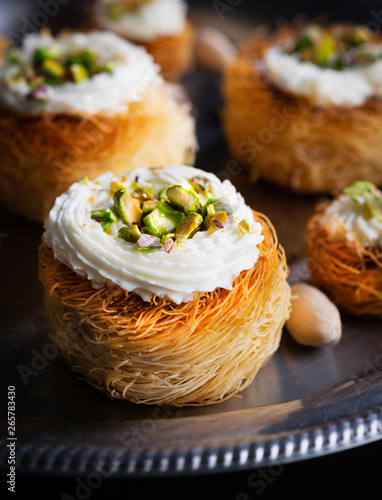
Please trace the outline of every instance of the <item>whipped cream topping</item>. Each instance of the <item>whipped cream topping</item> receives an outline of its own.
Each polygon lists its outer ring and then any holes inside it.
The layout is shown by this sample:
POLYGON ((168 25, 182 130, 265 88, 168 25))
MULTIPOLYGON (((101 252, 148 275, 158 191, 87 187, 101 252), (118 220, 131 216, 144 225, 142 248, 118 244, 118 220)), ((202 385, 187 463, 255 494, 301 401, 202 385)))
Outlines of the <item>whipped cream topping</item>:
POLYGON ((349 241, 354 241, 354 233, 360 242, 360 243, 365 246, 375 243, 382 248, 382 223, 375 217, 369 218, 365 218, 364 201, 363 197, 359 197, 359 203, 354 202, 350 196, 344 195, 340 195, 327 207, 325 212, 338 218, 344 225, 347 230, 346 236, 349 241))
POLYGON ((340 71, 328 68, 322 68, 310 62, 302 62, 297 54, 286 54, 281 46, 274 46, 266 51, 262 60, 257 63, 259 71, 272 83, 285 91, 311 99, 314 104, 321 106, 338 106, 353 107, 362 105, 369 97, 382 97, 382 59, 369 65, 357 66, 340 71))
POLYGON ((129 103, 142 100, 145 92, 163 81, 159 73, 158 67, 145 49, 132 44, 113 33, 105 32, 92 32, 87 34, 79 33, 72 33, 65 37, 57 38, 44 34, 31 34, 26 36, 20 51, 21 64, 17 64, 8 62, 0 68, 0 105, 14 112, 21 113, 52 112, 83 112, 93 114, 100 112, 117 113, 127 111, 129 103), (41 47, 52 47, 66 55, 74 54, 83 51, 90 50, 98 55, 102 61, 115 60, 116 64, 113 71, 100 73, 78 83, 72 82, 66 82, 60 85, 46 85, 46 92, 47 102, 40 102, 29 97, 31 89, 24 78, 14 79, 22 67, 26 67, 31 65, 35 51, 41 47))
POLYGON ((58 197, 46 223, 44 236, 47 243, 53 249, 55 257, 79 275, 90 280, 96 289, 105 285, 117 285, 130 292, 134 292, 148 302, 155 296, 169 299, 178 304, 192 300, 196 294, 213 291, 219 287, 230 290, 235 279, 243 270, 252 269, 260 254, 258 246, 263 240, 261 223, 254 222, 252 211, 228 179, 222 182, 213 174, 183 165, 177 165, 159 169, 135 169, 120 178, 109 172, 88 183, 80 181, 72 185, 67 192, 58 197), (148 253, 141 253, 133 243, 129 243, 118 237, 118 230, 124 225, 121 221, 112 224, 108 235, 99 223, 91 218, 91 210, 113 206, 110 190, 112 181, 120 181, 128 189, 134 180, 142 188, 150 187, 155 195, 164 187, 176 184, 188 189, 192 188, 188 181, 195 176, 203 176, 211 181, 211 191, 216 198, 226 197, 233 209, 234 222, 219 229, 200 231, 181 245, 176 245, 171 253, 167 253, 163 247, 148 253), (244 219, 248 221, 251 230, 243 235, 237 224, 244 219))
POLYGON ((174 35, 181 32, 185 25, 187 10, 187 4, 182 0, 155 0, 132 11, 124 14, 114 19, 108 16, 108 9, 110 5, 118 3, 118 0, 100 0, 96 7, 96 17, 98 24, 105 29, 114 31, 119 34, 138 41, 151 41, 160 36, 174 35))

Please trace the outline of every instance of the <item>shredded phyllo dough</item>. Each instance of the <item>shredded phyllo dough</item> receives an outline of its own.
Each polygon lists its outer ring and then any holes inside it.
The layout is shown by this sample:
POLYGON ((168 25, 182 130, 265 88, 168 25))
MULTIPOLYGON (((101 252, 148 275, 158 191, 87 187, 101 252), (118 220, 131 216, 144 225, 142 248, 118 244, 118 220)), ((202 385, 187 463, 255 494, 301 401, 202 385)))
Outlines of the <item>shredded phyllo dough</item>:
POLYGON ((46 303, 57 341, 68 364, 93 386, 108 393, 113 398, 126 399, 136 403, 187 405, 203 405, 221 402, 247 387, 260 369, 277 349, 284 323, 289 314, 290 294, 284 250, 278 243, 273 226, 262 214, 254 213, 255 220, 261 223, 265 239, 260 246, 261 255, 253 268, 240 274, 230 291, 220 288, 208 293, 200 294, 191 301, 177 305, 170 300, 153 298, 151 302, 146 302, 133 293, 129 293, 117 286, 94 289, 89 280, 81 278, 54 257, 52 250, 44 242, 40 249, 40 276, 46 292, 46 303))
MULTIPOLYGON (((382 180, 382 171, 379 159, 382 130, 380 126, 382 111, 382 99, 372 96, 361 105, 345 107, 336 105, 318 106, 307 97, 284 91, 269 81, 258 68, 257 63, 263 59, 266 52, 276 46, 285 44, 289 39, 295 39, 300 30, 292 26, 278 30, 273 37, 258 32, 241 47, 241 54, 226 70, 223 85, 225 100, 223 120, 232 156, 250 168, 254 181, 260 176, 297 192, 329 192, 345 188, 359 178, 368 179, 380 186, 382 180)), ((381 43, 381 37, 377 35, 375 43, 381 43)), ((344 72, 335 71, 339 76, 344 72)), ((341 87, 346 90, 346 84, 341 87)))
MULTIPOLYGON (((353 314, 360 315, 377 315, 382 314, 382 249, 375 241, 361 242, 355 231, 350 230, 335 214, 330 212, 327 204, 321 206, 309 222, 307 230, 307 236, 309 256, 309 264, 314 284, 327 292, 339 306, 353 314)), ((362 204, 363 215, 366 220, 374 218, 382 221, 382 193, 372 184, 368 182, 356 182, 354 185, 344 190, 344 194, 353 198, 353 203, 362 204)))

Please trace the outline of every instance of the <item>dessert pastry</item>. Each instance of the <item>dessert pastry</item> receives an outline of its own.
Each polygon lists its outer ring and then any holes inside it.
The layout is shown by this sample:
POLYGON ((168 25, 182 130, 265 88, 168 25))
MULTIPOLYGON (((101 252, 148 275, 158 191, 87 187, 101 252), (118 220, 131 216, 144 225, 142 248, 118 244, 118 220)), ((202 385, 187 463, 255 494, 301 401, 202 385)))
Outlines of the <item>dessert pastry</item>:
POLYGON ((0 64, 3 64, 4 54, 9 47, 9 46, 8 42, 6 38, 0 36, 0 64))
POLYGON ((249 385, 259 370, 277 349, 284 323, 289 313, 290 295, 284 250, 278 243, 274 229, 266 217, 251 210, 228 180, 222 182, 213 174, 190 167, 178 165, 155 169, 135 169, 121 177, 109 172, 95 179, 77 182, 58 198, 46 222, 44 240, 40 248, 40 278, 44 287, 46 305, 56 340, 68 365, 90 384, 116 398, 147 404, 206 405, 223 401, 249 385))
POLYGON ((112 33, 91 32, 86 34, 74 32, 55 38, 47 34, 32 34, 27 36, 21 49, 12 49, 7 55, 7 61, 0 69, 1 90, 0 95, 0 200, 8 209, 35 221, 42 221, 54 203, 55 197, 63 192, 74 182, 87 175, 94 177, 111 169, 117 173, 125 170, 127 165, 146 167, 179 162, 192 163, 196 146, 194 121, 188 104, 178 104, 149 54, 142 47, 138 47, 112 33))
POLYGON ((382 192, 374 185, 366 181, 358 181, 346 189, 331 202, 318 207, 317 212, 310 220, 307 229, 307 237, 309 256, 309 264, 313 283, 328 293, 337 304, 344 310, 357 315, 382 315, 382 192))
POLYGON ((97 28, 113 31, 133 42, 144 46, 160 66, 163 75, 167 81, 176 81, 190 68, 193 59, 194 39, 194 31, 192 25, 187 19, 187 4, 182 0, 98 0, 95 6, 94 21, 97 28))
POLYGON ((309 25, 302 28, 291 27, 278 30, 272 37, 258 35, 246 42, 241 49, 241 54, 226 70, 224 82, 225 107, 223 116, 226 133, 232 155, 250 168, 253 181, 260 176, 281 186, 299 192, 331 192, 337 189, 342 189, 359 179, 368 180, 378 185, 382 184, 382 166, 380 161, 382 138, 382 53, 381 37, 362 26, 334 25, 324 28, 317 25, 309 25))

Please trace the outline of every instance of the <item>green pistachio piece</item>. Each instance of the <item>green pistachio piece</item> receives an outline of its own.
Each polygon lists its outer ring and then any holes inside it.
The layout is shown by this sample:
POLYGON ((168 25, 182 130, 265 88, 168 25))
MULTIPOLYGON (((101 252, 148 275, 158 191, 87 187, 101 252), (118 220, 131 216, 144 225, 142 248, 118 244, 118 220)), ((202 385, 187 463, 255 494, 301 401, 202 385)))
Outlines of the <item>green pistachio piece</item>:
POLYGON ((152 200, 148 200, 143 202, 142 207, 143 217, 144 217, 149 213, 157 208, 159 202, 157 201, 152 200))
POLYGON ((43 61, 42 62, 42 70, 47 76, 58 80, 64 76, 65 74, 65 67, 57 61, 53 59, 47 59, 43 61))
POLYGON ((207 230, 212 228, 213 229, 221 228, 219 224, 224 224, 224 223, 227 219, 228 218, 226 212, 219 212, 207 216, 204 220, 204 224, 207 230))
POLYGON ((364 193, 368 191, 378 190, 377 189, 376 185, 368 181, 355 181, 352 185, 344 189, 343 192, 346 195, 350 196, 355 202, 359 202, 358 196, 359 197, 363 197, 364 193))
POLYGON ((40 47, 35 50, 34 57, 34 61, 38 63, 40 63, 46 60, 51 59, 53 60, 58 58, 61 54, 58 48, 54 47, 40 47))
POLYGON ((353 27, 349 27, 345 32, 343 36, 343 41, 347 44, 353 47, 358 47, 365 44, 370 42, 371 36, 370 30, 366 27, 362 26, 357 26, 353 27))
POLYGON ((111 209, 107 208, 105 209, 100 209, 92 210, 91 213, 91 219, 95 220, 100 223, 101 227, 105 232, 113 222, 114 224, 118 220, 115 214, 111 209))
POLYGON ((183 213, 175 210, 168 205, 164 202, 159 202, 156 208, 143 218, 143 222, 146 229, 148 233, 155 236, 159 238, 168 233, 173 233, 181 221, 184 217, 183 213))
POLYGON ((125 224, 134 223, 139 223, 141 219, 142 215, 142 211, 138 203, 132 197, 129 192, 125 189, 120 189, 114 193, 113 198, 114 206, 117 212, 120 216, 122 220, 125 224))
POLYGON ((377 192, 365 192, 363 196, 365 200, 366 209, 370 218, 376 217, 379 222, 382 222, 382 192, 377 190, 377 192))
POLYGON ((78 83, 89 78, 89 74, 88 71, 85 66, 84 66, 80 64, 72 64, 69 68, 71 74, 73 78, 74 82, 78 83))
POLYGON ((192 190, 188 190, 179 185, 169 187, 166 191, 166 195, 170 203, 179 209, 187 213, 195 211, 200 207, 200 201, 198 195, 192 190))
POLYGON ((334 38, 330 34, 326 34, 323 38, 317 45, 315 49, 316 54, 315 55, 316 60, 316 64, 323 66, 327 65, 329 61, 335 53, 336 47, 334 38))
POLYGON ((97 67, 96 60, 97 57, 95 53, 90 51, 83 51, 79 53, 68 57, 65 63, 67 67, 77 64, 85 67, 89 73, 89 74, 93 74, 97 71, 97 67))
POLYGON ((175 237, 175 233, 170 233, 163 235, 160 240, 162 244, 166 244, 164 243, 169 239, 174 239, 175 237))
POLYGON ((215 213, 215 209, 214 204, 215 203, 219 201, 219 198, 209 198, 205 204, 203 206, 201 211, 204 218, 205 217, 213 213, 215 213))
POLYGON ((166 192, 168 188, 166 187, 163 188, 159 191, 158 196, 159 200, 168 201, 169 201, 167 197, 166 192))
POLYGON ((175 238, 178 244, 182 244, 200 227, 203 222, 203 217, 199 214, 195 212, 190 212, 180 223, 177 228, 175 232, 175 238))
POLYGON ((142 234, 139 229, 138 225, 133 224, 129 226, 125 226, 120 229, 118 234, 120 238, 124 239, 125 241, 133 243, 137 243, 140 238, 142 234))

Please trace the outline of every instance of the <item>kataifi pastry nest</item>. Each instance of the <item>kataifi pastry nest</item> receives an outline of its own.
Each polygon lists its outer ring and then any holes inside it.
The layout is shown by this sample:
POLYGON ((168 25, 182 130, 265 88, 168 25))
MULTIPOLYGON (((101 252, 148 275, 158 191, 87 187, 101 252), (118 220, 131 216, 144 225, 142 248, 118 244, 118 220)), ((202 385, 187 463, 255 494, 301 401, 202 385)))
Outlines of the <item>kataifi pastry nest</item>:
POLYGON ((295 192, 329 192, 346 187, 356 180, 366 179, 378 185, 382 185, 382 99, 370 98, 363 105, 349 108, 338 106, 318 107, 303 96, 287 94, 270 83, 256 68, 255 63, 260 60, 267 49, 285 39, 295 36, 299 28, 288 27, 280 29, 272 36, 267 36, 262 29, 241 47, 240 56, 226 69, 223 86, 225 105, 223 111, 224 128, 232 156, 249 168, 253 180, 257 180, 259 176, 295 192))
POLYGON ((309 221, 306 234, 309 258, 308 263, 314 285, 325 291, 340 308, 355 315, 382 315, 382 249, 373 244, 368 247, 363 246, 353 232, 351 242, 347 236, 348 232, 339 219, 332 214, 325 213, 325 204, 317 208, 317 212, 309 221))
POLYGON ((273 226, 263 215, 255 213, 255 219, 262 224, 265 239, 260 246, 260 257, 253 268, 240 274, 233 284, 233 290, 218 289, 200 296, 189 302, 178 305, 169 300, 157 299, 145 303, 137 294, 126 292, 117 286, 94 289, 89 280, 80 277, 53 257, 53 252, 44 242, 40 249, 40 278, 45 288, 45 300, 55 339, 67 364, 91 385, 115 398, 144 404, 204 405, 222 402, 242 390, 250 384, 259 370, 269 359, 278 347, 283 326, 289 314, 290 300, 290 288, 286 280, 287 272, 284 250, 278 243, 273 226))
POLYGON ((119 173, 138 167, 145 168, 159 166, 163 164, 192 164, 194 160, 196 142, 193 119, 190 114, 189 104, 178 105, 165 87, 159 86, 146 92, 141 101, 129 103, 128 112, 110 114, 101 112, 91 115, 80 112, 68 113, 43 112, 36 114, 1 114, 0 119, 0 199, 10 212, 16 213, 36 222, 42 222, 53 205, 55 198, 84 176, 95 177, 107 171, 119 173))
POLYGON ((161 73, 166 80, 172 82, 178 81, 192 66, 194 58, 194 53, 195 33, 192 24, 187 20, 184 27, 180 33, 169 35, 163 35, 156 37, 153 41, 137 40, 133 38, 127 38, 133 43, 144 46, 153 57, 155 62, 161 67, 161 73))

